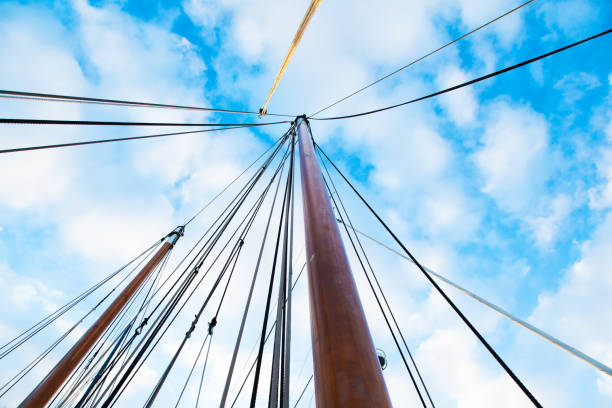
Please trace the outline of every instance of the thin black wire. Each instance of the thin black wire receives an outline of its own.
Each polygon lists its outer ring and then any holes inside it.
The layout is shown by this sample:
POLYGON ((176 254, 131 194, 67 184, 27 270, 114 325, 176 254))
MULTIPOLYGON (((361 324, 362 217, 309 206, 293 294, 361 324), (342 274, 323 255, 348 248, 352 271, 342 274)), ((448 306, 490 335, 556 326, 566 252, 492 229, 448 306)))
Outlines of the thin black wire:
MULTIPOLYGON (((109 99, 73 96, 18 91, 4 90, 0 90, 0 98, 20 99, 40 101, 57 102, 76 103, 134 107, 155 108, 206 111, 211 112, 244 114, 259 115, 259 112, 244 111, 223 109, 177 105, 154 103, 109 99)), ((267 113, 267 115, 273 116, 294 117, 297 115, 277 114, 267 113)))
MULTIPOLYGON (((280 381, 280 407, 284 406, 285 359, 287 358, 286 351, 286 318, 287 286, 289 231, 289 226, 293 227, 290 217, 290 210, 292 202, 294 172, 295 143, 291 143, 291 155, 290 166, 287 178, 288 186, 287 201, 285 209, 285 218, 280 277, 279 282, 277 306, 277 313, 276 322, 281 321, 276 326, 275 340, 274 341, 273 364, 271 372, 270 392, 269 399, 269 406, 279 406, 279 379, 280 381)), ((293 136, 292 141, 296 140, 293 136)))
POLYGON ((536 0, 529 0, 480 26, 457 38, 411 62, 382 77, 366 85, 350 94, 327 106, 310 115, 311 118, 326 110, 327 110, 336 105, 375 85, 407 68, 452 45, 476 32, 522 8, 536 0))
POLYGON ((90 141, 81 141, 68 143, 34 146, 6 149, 0 150, 0 154, 47 149, 61 148, 68 147, 88 145, 114 142, 118 142, 165 137, 171 136, 211 132, 223 130, 238 129, 252 127, 253 125, 248 124, 246 125, 225 127, 210 129, 205 129, 193 131, 175 132, 140 136, 106 139, 102 139, 90 141))
MULTIPOLYGON (((185 334, 180 344, 174 354, 171 360, 167 365, 165 369, 145 404, 146 408, 151 407, 165 382, 181 352, 195 330, 200 318, 209 302, 223 278, 225 274, 230 267, 232 263, 236 264, 240 252, 242 247, 241 240, 235 244, 212 287, 194 318, 189 329, 185 334)), ((255 211, 252 215, 256 215, 255 211)))
POLYGON ((5 118, 0 118, 0 124, 22 124, 45 125, 69 125, 92 126, 144 126, 189 127, 199 126, 204 127, 223 126, 227 127, 234 126, 262 126, 287 123, 291 121, 283 121, 245 124, 243 123, 231 123, 227 124, 223 123, 188 123, 180 122, 176 123, 162 122, 141 122, 119 121, 96 121, 74 120, 31 119, 5 118))
POLYGON ((413 262, 456 313, 478 339, 523 392, 537 408, 542 406, 531 392, 527 388, 498 354, 489 344, 480 333, 434 280, 418 261, 393 232, 359 192, 317 143, 315 146, 326 158, 329 163, 335 168, 338 173, 350 187, 396 242, 410 258, 413 262))
POLYGON ((298 404, 302 398, 306 390, 310 384, 313 378, 313 374, 312 373, 308 381, 304 387, 299 397, 294 405, 294 408, 296 408, 298 404))
MULTIPOLYGON (((198 407, 204 378, 210 352, 211 345, 211 341, 209 341, 209 344, 205 358, 202 370, 202 374, 200 378, 200 380, 197 397, 195 406, 196 408, 198 407)), ((178 405, 178 401, 175 407, 176 408, 178 405)))
POLYGON ((315 120, 332 120, 352 118, 368 115, 396 108, 424 100, 443 94, 459 89, 513 70, 529 64, 574 47, 597 38, 611 33, 612 29, 608 29, 604 31, 592 36, 538 56, 508 67, 480 77, 474 79, 446 89, 417 98, 401 103, 377 109, 354 114, 340 116, 319 118, 309 118, 315 120))

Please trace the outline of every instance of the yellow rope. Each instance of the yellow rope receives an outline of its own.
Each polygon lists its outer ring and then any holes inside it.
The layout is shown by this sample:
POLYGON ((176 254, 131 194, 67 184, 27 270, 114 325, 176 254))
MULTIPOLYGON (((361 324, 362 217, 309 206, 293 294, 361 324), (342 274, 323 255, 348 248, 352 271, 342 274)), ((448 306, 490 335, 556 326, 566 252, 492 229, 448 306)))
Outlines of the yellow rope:
POLYGON ((268 94, 264 103, 259 112, 261 117, 267 113, 267 106, 271 98, 291 59, 311 19, 322 0, 312 0, 310 5, 294 37, 290 47, 284 59, 280 69, 268 94))

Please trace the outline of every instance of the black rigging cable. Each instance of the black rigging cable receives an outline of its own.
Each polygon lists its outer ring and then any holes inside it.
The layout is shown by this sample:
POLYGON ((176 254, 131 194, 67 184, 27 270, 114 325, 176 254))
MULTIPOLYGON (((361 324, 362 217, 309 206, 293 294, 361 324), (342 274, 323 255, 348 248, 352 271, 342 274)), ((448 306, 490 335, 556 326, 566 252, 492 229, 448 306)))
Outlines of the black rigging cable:
POLYGON ((317 143, 314 147, 320 151, 343 179, 364 204, 407 255, 450 306, 495 359, 506 372, 513 380, 516 384, 535 406, 541 408, 542 406, 538 401, 504 361, 489 344, 480 333, 434 280, 401 241, 392 231, 383 220, 329 157, 321 148, 317 143))
MULTIPOLYGON (((129 101, 123 100, 108 99, 85 97, 39 93, 5 90, 0 90, 0 98, 21 99, 28 100, 52 102, 61 102, 119 106, 154 108, 206 111, 210 112, 242 114, 259 115, 259 112, 255 112, 235 110, 189 106, 153 103, 129 101)), ((270 116, 295 117, 296 115, 275 114, 267 113, 270 116)))
POLYGON ((332 120, 352 118, 368 115, 396 108, 424 100, 443 94, 465 87, 490 78, 497 76, 553 55, 561 52, 576 46, 606 35, 611 33, 612 29, 608 29, 604 31, 584 39, 546 53, 500 70, 494 72, 437 92, 433 93, 417 98, 401 103, 377 109, 354 114, 340 116, 319 118, 308 118, 315 120, 332 120))
POLYGON ((225 127, 192 131, 177 132, 149 135, 128 137, 107 139, 102 139, 90 141, 82 141, 67 143, 33 146, 6 149, 0 150, 0 154, 46 149, 60 148, 96 144, 127 141, 165 137, 171 136, 211 132, 223 130, 238 129, 251 127, 253 126, 248 124, 246 125, 225 127))
POLYGON ((310 115, 311 118, 326 110, 327 110, 367 89, 375 85, 400 72, 438 52, 482 29, 495 22, 507 16, 536 0, 529 0, 480 26, 428 53, 414 60, 407 64, 384 76, 368 84, 348 95, 325 107, 310 115))
MULTIPOLYGON (((285 367, 287 355, 286 342, 287 328, 286 323, 287 311, 286 307, 287 299, 287 284, 289 239, 289 228, 294 229, 291 223, 290 212, 293 194, 293 178, 295 147, 295 143, 291 143, 291 156, 289 171, 287 178, 288 188, 288 200, 285 209, 285 217, 281 267, 279 282, 277 306, 275 334, 273 352, 273 359, 271 375, 269 401, 268 406, 271 407, 279 406, 279 379, 280 381, 280 408, 285 406, 284 392, 285 382, 285 367)), ((292 137, 292 142, 296 139, 292 137)))
POLYGON ((270 125, 290 123, 290 121, 283 121, 245 124, 246 123, 188 123, 180 122, 176 123, 166 122, 142 122, 120 121, 97 121, 73 120, 32 119, 10 118, 0 118, 0 124, 46 125, 68 125, 91 126, 149 126, 172 127, 212 127, 217 126, 230 127, 239 126, 237 127, 248 126, 257 127, 270 125))

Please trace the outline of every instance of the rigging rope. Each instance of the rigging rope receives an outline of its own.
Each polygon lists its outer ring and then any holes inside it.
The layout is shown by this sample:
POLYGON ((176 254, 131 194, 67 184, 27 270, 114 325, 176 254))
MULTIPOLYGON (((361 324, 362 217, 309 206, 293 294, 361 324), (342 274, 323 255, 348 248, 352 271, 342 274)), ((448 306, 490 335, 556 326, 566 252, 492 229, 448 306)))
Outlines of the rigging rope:
POLYGON ((288 66, 307 27, 321 1, 322 0, 312 0, 309 7, 306 12, 287 52, 271 88, 259 112, 262 117, 267 114, 267 106, 279 82, 288 66))
POLYGON ((434 280, 431 276, 416 259, 393 232, 359 192, 321 148, 317 143, 315 146, 324 156, 353 191, 380 223, 418 268, 427 279, 434 287, 483 345, 512 379, 516 384, 535 406, 541 408, 542 406, 529 390, 519 379, 505 362, 489 344, 480 333, 434 280))
POLYGON ((293 194, 293 190, 295 147, 295 143, 291 143, 291 157, 289 170, 287 178, 287 195, 288 199, 285 208, 285 217, 281 267, 279 282, 277 306, 275 331, 273 351, 273 356, 268 407, 278 407, 279 397, 279 379, 280 381, 280 406, 285 407, 284 392, 284 380, 286 357, 286 312, 288 260, 288 254, 290 218, 290 211, 293 194))
POLYGON ((435 54, 467 37, 476 32, 501 19, 517 11, 536 0, 529 0, 516 7, 470 31, 434 50, 416 59, 407 64, 384 76, 368 84, 348 95, 325 107, 310 115, 309 116, 314 119, 315 116, 346 100, 371 87, 423 60, 434 54, 435 54))
MULTIPOLYGON (((61 95, 7 90, 0 90, 0 98, 30 100, 52 102, 77 103, 117 106, 139 107, 152 108, 205 111, 211 112, 226 113, 245 114, 258 115, 258 112, 243 111, 214 108, 199 107, 167 104, 140 102, 121 100, 61 95)), ((276 114, 270 113, 269 116, 294 117, 297 115, 276 114)))
POLYGON ((351 118, 363 116, 385 111, 393 109, 417 102, 424 100, 459 89, 479 82, 502 74, 532 63, 582 44, 595 39, 606 35, 612 33, 612 29, 608 29, 599 33, 584 39, 524 61, 519 63, 471 80, 440 91, 439 91, 401 103, 385 107, 359 113, 339 116, 319 118, 308 118, 315 120, 334 120, 351 118))

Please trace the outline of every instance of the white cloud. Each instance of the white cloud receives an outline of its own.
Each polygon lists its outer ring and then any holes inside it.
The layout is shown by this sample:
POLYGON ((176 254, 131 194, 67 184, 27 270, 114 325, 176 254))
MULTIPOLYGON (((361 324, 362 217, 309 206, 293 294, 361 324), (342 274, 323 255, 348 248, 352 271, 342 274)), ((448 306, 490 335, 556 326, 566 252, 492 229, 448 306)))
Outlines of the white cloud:
POLYGON ((594 75, 584 72, 575 72, 566 75, 555 83, 554 88, 560 90, 566 103, 571 105, 580 100, 584 97, 586 92, 594 89, 600 86, 601 84, 598 78, 594 75))
POLYGON ((543 15, 546 23, 549 27, 559 31, 567 36, 574 37, 578 36, 579 31, 593 15, 597 13, 597 9, 592 3, 585 0, 566 0, 564 1, 559 1, 554 4, 548 3, 541 4, 538 11, 543 15))
POLYGON ((556 238, 560 228, 569 215, 573 207, 570 197, 566 195, 561 194, 550 202, 550 209, 546 213, 546 215, 538 216, 531 220, 527 221, 534 236, 536 244, 543 248, 547 248, 556 238))
POLYGON ((432 391, 439 399, 446 394, 449 398, 441 405, 463 407, 512 407, 529 406, 529 402, 507 375, 498 369, 494 369, 492 364, 484 362, 477 344, 464 329, 439 329, 428 339, 420 345, 417 354, 418 361, 422 362, 424 374, 430 379, 430 383, 435 387, 432 391), (439 376, 443 372, 445 376, 439 376))
POLYGON ((534 206, 535 197, 542 191, 545 182, 551 174, 551 168, 553 157, 549 149, 548 125, 544 117, 525 106, 512 106, 504 102, 499 102, 491 108, 491 113, 483 139, 483 146, 474 155, 474 161, 483 176, 484 184, 482 190, 493 197, 502 209, 515 213, 527 211, 534 206))
MULTIPOLYGON (((532 314, 532 321, 554 333, 565 341, 606 364, 612 367, 612 352, 609 346, 612 342, 612 327, 609 323, 609 314, 604 312, 612 309, 610 294, 612 290, 609 256, 612 251, 612 214, 608 214, 603 222, 596 230, 591 239, 582 245, 580 258, 566 273, 557 290, 539 295, 538 305, 532 314)), ((601 392, 609 394, 612 379, 603 376, 598 379, 597 384, 601 392)))

